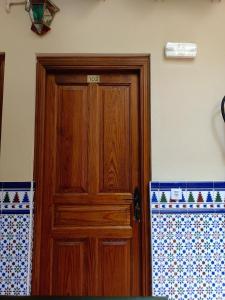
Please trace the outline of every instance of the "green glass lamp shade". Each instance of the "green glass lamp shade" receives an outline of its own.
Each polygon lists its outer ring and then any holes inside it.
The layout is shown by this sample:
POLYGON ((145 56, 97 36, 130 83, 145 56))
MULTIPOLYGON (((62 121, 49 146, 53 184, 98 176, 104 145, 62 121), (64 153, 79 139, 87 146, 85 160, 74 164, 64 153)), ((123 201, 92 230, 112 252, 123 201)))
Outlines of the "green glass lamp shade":
POLYGON ((55 15, 59 10, 59 9, 52 1, 48 0, 28 0, 26 4, 26 9, 29 13, 32 23, 31 30, 38 34, 38 35, 42 35, 50 30, 50 27, 55 15))
POLYGON ((32 21, 32 22, 37 23, 41 23, 43 18, 44 12, 44 5, 42 4, 35 4, 32 6, 31 15, 30 13, 32 21))

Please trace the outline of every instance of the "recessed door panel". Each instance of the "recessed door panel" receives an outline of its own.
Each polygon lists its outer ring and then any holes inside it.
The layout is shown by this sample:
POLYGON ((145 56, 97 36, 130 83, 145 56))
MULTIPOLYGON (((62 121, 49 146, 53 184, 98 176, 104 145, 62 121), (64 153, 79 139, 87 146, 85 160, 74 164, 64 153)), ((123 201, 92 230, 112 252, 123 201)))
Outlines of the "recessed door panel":
POLYGON ((53 246, 53 251, 52 255, 53 259, 52 288, 52 295, 61 296, 72 296, 81 295, 79 296, 87 295, 88 291, 87 280, 87 265, 88 261, 87 257, 88 253, 88 240, 55 240, 53 246))
POLYGON ((111 240, 109 239, 99 240, 99 276, 100 280, 99 285, 99 294, 105 296, 119 296, 129 296, 132 290, 131 285, 131 256, 131 245, 130 240, 124 239, 119 239, 111 240))
POLYGON ((62 193, 83 193, 87 192, 88 186, 88 125, 89 127, 88 118, 88 100, 87 93, 88 91, 87 86, 59 86, 58 91, 57 120, 57 143, 56 170, 57 182, 56 191, 62 193))
POLYGON ((100 151, 101 155, 100 166, 100 192, 130 192, 130 104, 131 106, 129 95, 130 95, 129 86, 101 86, 99 91, 100 95, 100 106, 101 110, 100 127, 100 151))
POLYGON ((55 212, 54 225, 63 227, 68 226, 76 226, 74 227, 83 226, 127 226, 131 225, 130 210, 130 205, 118 205, 114 206, 110 205, 93 205, 89 207, 85 205, 79 206, 81 205, 55 205, 55 212))

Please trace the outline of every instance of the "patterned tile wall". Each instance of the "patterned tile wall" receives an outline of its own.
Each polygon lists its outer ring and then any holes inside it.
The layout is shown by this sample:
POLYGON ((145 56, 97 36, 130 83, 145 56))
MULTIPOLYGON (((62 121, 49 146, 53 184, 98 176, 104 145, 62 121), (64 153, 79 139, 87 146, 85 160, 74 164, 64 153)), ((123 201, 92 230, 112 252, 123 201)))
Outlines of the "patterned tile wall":
POLYGON ((33 182, 27 182, 15 183, 11 182, 1 182, 0 185, 0 295, 30 295, 31 269, 31 250, 32 244, 33 196, 33 182))
MULTIPOLYGON (((171 183, 165 182, 151 182, 150 187, 151 206, 152 254, 153 282, 153 292, 155 296, 168 296, 172 300, 194 300, 209 300, 213 299, 218 300, 225 299, 225 182, 175 182, 171 183)), ((30 294, 33 215, 33 182, 23 183, 0 183, 0 295, 26 295, 30 294)))
POLYGON ((151 211, 152 251, 153 285, 153 294, 159 296, 169 296, 169 299, 190 300, 220 300, 225 299, 225 182, 176 182, 171 183, 167 182, 151 182, 150 187, 151 211))

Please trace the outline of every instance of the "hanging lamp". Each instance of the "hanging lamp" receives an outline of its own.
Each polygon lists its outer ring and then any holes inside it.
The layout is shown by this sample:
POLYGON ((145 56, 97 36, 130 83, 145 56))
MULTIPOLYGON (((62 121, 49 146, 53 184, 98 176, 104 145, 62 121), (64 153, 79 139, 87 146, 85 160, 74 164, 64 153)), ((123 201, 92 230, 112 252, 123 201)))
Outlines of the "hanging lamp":
POLYGON ((32 22, 31 30, 38 34, 38 35, 42 35, 46 33, 51 29, 50 27, 55 15, 59 10, 59 9, 52 1, 48 0, 27 0, 25 8, 27 12, 29 12, 30 17, 32 22))

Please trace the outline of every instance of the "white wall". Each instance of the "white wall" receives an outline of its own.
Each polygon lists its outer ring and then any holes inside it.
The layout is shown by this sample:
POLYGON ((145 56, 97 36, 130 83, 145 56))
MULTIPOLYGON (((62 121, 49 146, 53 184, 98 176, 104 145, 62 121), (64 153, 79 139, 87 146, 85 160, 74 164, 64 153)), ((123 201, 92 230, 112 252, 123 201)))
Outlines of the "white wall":
POLYGON ((225 137, 224 124, 220 115, 220 102, 225 93, 225 1, 195 0, 87 0, 55 0, 56 4, 61 8, 61 12, 57 14, 52 26, 52 32, 41 38, 30 31, 30 20, 23 6, 13 6, 10 15, 4 11, 4 0, 0 1, 0 52, 6 52, 2 139, 2 150, 0 164, 0 181, 20 181, 32 179, 33 165, 35 99, 35 54, 40 53, 151 53, 152 62, 151 67, 152 137, 152 167, 154 180, 224 180, 225 170, 225 137), (176 60, 165 60, 163 56, 163 47, 167 41, 184 41, 197 42, 199 49, 199 55, 194 61, 176 60))

